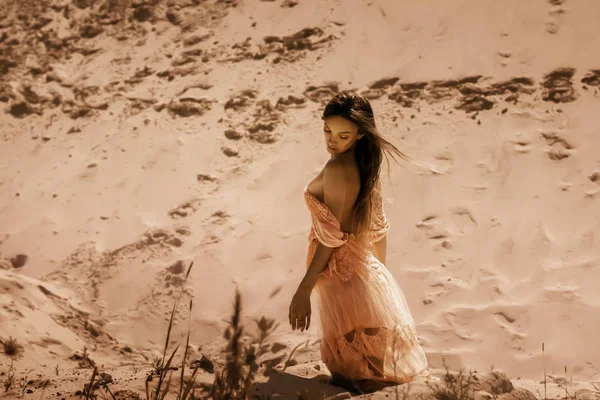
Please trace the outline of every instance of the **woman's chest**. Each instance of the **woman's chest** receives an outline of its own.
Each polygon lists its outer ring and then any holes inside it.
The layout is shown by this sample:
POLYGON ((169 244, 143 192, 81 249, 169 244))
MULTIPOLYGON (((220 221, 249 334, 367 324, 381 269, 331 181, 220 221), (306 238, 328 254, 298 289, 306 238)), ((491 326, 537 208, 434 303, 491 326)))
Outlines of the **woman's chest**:
POLYGON ((324 201, 324 186, 323 179, 324 171, 322 170, 307 186, 308 191, 318 200, 323 203, 324 201))

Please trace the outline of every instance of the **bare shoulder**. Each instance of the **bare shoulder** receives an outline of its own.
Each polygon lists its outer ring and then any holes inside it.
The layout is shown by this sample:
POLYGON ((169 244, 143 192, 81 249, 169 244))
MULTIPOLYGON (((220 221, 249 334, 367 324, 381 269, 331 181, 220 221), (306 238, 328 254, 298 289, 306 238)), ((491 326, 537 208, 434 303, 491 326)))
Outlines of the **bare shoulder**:
POLYGON ((324 174, 326 174, 330 176, 337 176, 345 174, 347 169, 348 169, 347 164, 343 162, 338 160, 329 160, 325 165, 324 170, 324 174))
POLYGON ((353 192, 355 188, 360 188, 360 178, 355 165, 346 161, 335 159, 336 160, 331 160, 325 165, 323 178, 324 180, 324 186, 328 192, 339 192, 344 193, 349 192, 353 192))

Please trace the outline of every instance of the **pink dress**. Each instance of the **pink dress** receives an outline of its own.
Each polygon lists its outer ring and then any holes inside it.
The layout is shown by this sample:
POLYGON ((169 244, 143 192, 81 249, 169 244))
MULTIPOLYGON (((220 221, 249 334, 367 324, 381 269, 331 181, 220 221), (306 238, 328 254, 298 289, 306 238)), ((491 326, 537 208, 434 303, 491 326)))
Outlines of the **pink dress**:
POLYGON ((390 227, 384 213, 380 185, 373 198, 373 213, 370 231, 362 237, 341 230, 340 224, 329 208, 315 197, 305 188, 304 192, 305 202, 312 218, 306 264, 308 269, 319 242, 334 249, 326 267, 319 276, 316 286, 320 318, 321 358, 332 374, 337 373, 348 379, 404 383, 419 377, 430 377, 426 357, 417 339, 414 322, 402 291, 388 269, 374 256, 372 243, 382 239, 390 227))

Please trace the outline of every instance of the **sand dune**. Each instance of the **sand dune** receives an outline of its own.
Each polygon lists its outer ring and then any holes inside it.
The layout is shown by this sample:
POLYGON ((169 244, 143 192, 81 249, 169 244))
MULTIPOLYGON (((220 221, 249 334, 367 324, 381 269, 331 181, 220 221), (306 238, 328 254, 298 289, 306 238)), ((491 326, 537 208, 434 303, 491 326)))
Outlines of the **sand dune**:
MULTIPOLYGON (((23 351, 12 367, 36 377, 28 398, 42 398, 58 391, 72 396, 90 376, 79 364, 87 355, 118 377, 119 385, 144 393, 144 378, 155 357, 161 355, 173 303, 183 289, 171 341, 186 340, 189 299, 195 302, 191 316, 191 357, 218 360, 236 286, 241 290, 246 323, 265 315, 281 324, 271 339, 278 344, 272 356, 282 362, 297 344, 307 343, 294 353, 295 365, 259 386, 263 392, 278 391, 280 398, 293 398, 300 389, 330 396, 344 392, 327 384, 327 368, 320 362, 316 331, 291 332, 286 323, 289 302, 304 271, 309 219, 301 192, 327 159, 319 119, 323 105, 340 89, 353 89, 372 100, 380 130, 415 161, 392 166, 390 178, 385 177, 386 213, 392 227, 388 240, 388 267, 404 290, 433 371, 441 374, 443 359, 451 369, 501 370, 518 386, 536 392, 545 373, 569 378, 572 392, 595 398, 591 383, 600 381, 600 350, 595 346, 600 325, 600 299, 596 285, 600 276, 600 144, 597 117, 600 102, 599 3, 594 1, 481 2, 313 1, 122 1, 50 0, 38 2, 6 0, 0 3, 0 224, 0 341, 16 338, 23 351), (195 264, 187 283, 183 278, 191 260, 195 264)), ((209 384, 212 375, 205 372, 199 379, 209 384)), ((565 395, 554 381, 553 395, 565 395)), ((0 371, 10 368, 5 356, 0 371)))

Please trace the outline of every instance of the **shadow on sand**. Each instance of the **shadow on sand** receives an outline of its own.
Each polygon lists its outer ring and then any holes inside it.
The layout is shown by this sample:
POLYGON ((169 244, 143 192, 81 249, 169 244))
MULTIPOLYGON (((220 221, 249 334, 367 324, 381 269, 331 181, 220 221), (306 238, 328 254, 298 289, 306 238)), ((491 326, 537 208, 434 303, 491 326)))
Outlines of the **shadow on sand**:
POLYGON ((337 378, 334 385, 331 375, 322 374, 309 378, 304 378, 300 376, 284 372, 282 373, 275 373, 269 377, 268 382, 255 383, 255 388, 261 397, 271 395, 273 399, 296 399, 301 398, 307 400, 329 398, 333 397, 341 399, 364 394, 373 393, 388 388, 398 386, 395 384, 366 381, 356 381, 354 382, 337 378))
POLYGON ((268 382, 256 383, 255 386, 259 395, 264 396, 272 395, 272 399, 297 399, 300 393, 305 400, 321 400, 325 397, 329 397, 348 392, 348 390, 334 386, 330 384, 331 376, 326 374, 322 374, 309 378, 305 378, 285 372, 281 373, 275 373, 270 376, 268 382))

